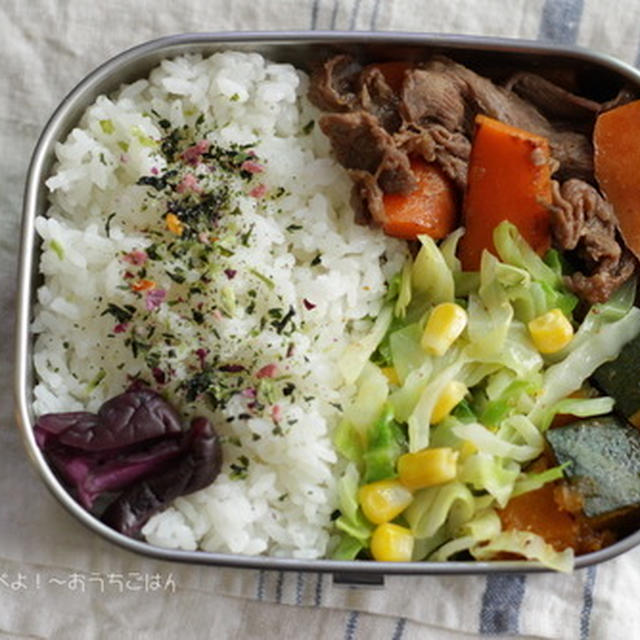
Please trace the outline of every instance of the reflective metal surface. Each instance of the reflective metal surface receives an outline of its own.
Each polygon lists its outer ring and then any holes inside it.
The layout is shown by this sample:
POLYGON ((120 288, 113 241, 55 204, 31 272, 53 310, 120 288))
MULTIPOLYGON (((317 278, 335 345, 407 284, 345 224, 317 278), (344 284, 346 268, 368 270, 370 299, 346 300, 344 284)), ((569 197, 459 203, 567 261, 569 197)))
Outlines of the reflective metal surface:
MULTIPOLYGON (((334 572, 339 575, 341 583, 379 584, 384 574, 455 574, 546 571, 543 567, 523 561, 382 563, 367 561, 302 560, 162 549, 124 536, 107 527, 80 507, 56 478, 35 442, 33 431, 32 395, 34 376, 32 361, 33 336, 30 327, 38 282, 38 241, 34 229, 35 216, 45 213, 47 196, 44 182, 52 166, 55 142, 65 137, 85 110, 99 94, 109 93, 120 85, 147 75, 162 59, 188 53, 210 54, 223 49, 258 52, 273 60, 291 63, 304 69, 338 51, 351 53, 365 62, 400 59, 421 60, 434 53, 443 53, 465 63, 500 74, 501 70, 549 68, 556 70, 576 70, 581 79, 596 92, 612 92, 626 84, 640 93, 640 73, 631 67, 604 55, 578 49, 522 41, 422 34, 302 32, 298 33, 237 33, 187 34, 155 40, 126 51, 103 64, 83 80, 64 100, 48 122, 36 146, 29 170, 24 199, 17 308, 15 382, 16 416, 28 454, 47 487, 68 511, 95 533, 131 551, 167 560, 248 568, 334 572)), ((582 568, 611 558, 640 543, 640 531, 603 550, 578 557, 575 567, 582 568)))

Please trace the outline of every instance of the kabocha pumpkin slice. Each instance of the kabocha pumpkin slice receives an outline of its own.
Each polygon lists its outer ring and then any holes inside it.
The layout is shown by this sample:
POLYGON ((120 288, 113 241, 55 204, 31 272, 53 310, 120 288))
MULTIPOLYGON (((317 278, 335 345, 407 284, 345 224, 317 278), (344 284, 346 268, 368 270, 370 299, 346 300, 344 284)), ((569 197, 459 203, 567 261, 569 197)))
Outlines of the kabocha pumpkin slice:
POLYGON ((616 410, 637 427, 640 427, 640 335, 627 344, 615 360, 602 365, 593 373, 592 380, 603 393, 614 398, 616 410))
POLYGON ((547 438, 559 463, 568 463, 565 473, 572 485, 582 496, 584 513, 589 517, 597 516, 631 505, 640 505, 640 431, 616 416, 606 416, 576 421, 568 425, 550 430, 547 434, 547 438))
POLYGON ((459 256, 464 270, 479 270, 482 253, 485 249, 495 253, 493 241, 493 229, 504 220, 509 220, 537 253, 542 254, 550 247, 550 220, 548 206, 551 201, 550 154, 548 141, 542 137, 479 114, 476 118, 476 129, 471 151, 468 174, 468 185, 463 207, 465 234, 460 241, 459 256))

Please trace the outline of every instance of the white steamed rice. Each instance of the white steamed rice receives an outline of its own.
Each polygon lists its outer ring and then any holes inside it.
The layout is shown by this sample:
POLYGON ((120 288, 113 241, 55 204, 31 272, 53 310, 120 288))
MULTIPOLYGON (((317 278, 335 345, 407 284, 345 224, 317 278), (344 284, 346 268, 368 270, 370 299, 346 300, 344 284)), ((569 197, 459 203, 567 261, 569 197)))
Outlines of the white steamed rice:
POLYGON ((108 304, 133 306, 142 314, 144 297, 127 287, 125 256, 149 247, 151 227, 162 229, 163 201, 149 196, 149 187, 135 185, 140 176, 160 175, 167 168, 155 142, 167 133, 158 123, 160 119, 191 132, 203 118, 208 126, 206 140, 221 147, 248 144, 265 170, 251 178, 268 196, 250 195, 240 178, 231 178, 233 222, 221 222, 223 234, 250 234, 246 243, 233 243, 233 255, 220 256, 217 275, 198 299, 205 310, 217 306, 202 325, 192 321, 189 299, 181 301, 179 293, 201 276, 196 264, 182 272, 186 285, 167 277, 167 263, 149 265, 150 274, 167 296, 149 315, 153 326, 176 337, 170 348, 157 340, 154 356, 173 375, 159 387, 185 416, 208 415, 224 439, 224 470, 210 487, 180 499, 146 524, 143 533, 149 542, 165 547, 308 558, 323 557, 329 544, 331 512, 335 509, 336 456, 329 437, 352 390, 344 387, 335 363, 345 345, 364 333, 379 310, 389 277, 400 269, 404 256, 403 244, 356 223, 349 202, 351 181, 329 155, 329 145, 317 126, 308 131, 317 113, 306 99, 307 76, 288 65, 270 63, 258 55, 227 52, 206 59, 194 55, 164 62, 146 79, 121 88, 113 97, 100 96, 65 141, 56 146, 57 163, 48 183, 52 207, 35 223, 42 240, 41 270, 45 277, 35 318, 36 414, 98 408, 103 401, 124 391, 131 376, 154 382, 152 364, 126 344, 127 331, 114 333, 114 316, 104 312, 108 304), (251 391, 233 394, 224 407, 213 410, 202 398, 187 402, 179 384, 194 373, 194 350, 205 349, 223 362, 241 365, 256 383, 256 372, 274 363, 278 374, 296 390, 288 396, 278 392, 257 409, 251 391), (294 310, 295 332, 264 320, 272 309, 294 310), (224 268, 235 274, 231 280, 219 271, 224 268))

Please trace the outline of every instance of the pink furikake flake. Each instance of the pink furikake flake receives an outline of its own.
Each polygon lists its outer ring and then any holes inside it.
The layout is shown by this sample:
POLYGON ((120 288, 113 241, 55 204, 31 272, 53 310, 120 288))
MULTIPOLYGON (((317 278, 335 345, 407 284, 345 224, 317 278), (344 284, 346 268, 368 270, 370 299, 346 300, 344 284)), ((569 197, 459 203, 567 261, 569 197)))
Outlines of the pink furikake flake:
POLYGON ((304 306, 307 310, 311 310, 315 308, 317 305, 304 298, 303 300, 303 304, 304 306))
POLYGON ((274 404, 271 411, 271 416, 274 421, 274 422, 278 422, 282 419, 283 411, 282 413, 282 408, 279 404, 274 404))
POLYGON ((152 175, 156 176, 159 175, 159 170, 156 166, 152 167, 150 171, 152 175))
POLYGON ((240 394, 242 397, 250 399, 255 399, 257 396, 257 392, 255 388, 246 388, 241 391, 240 394))
POLYGON ((188 148, 181 154, 182 158, 187 164, 196 165, 201 159, 203 154, 207 152, 211 148, 211 143, 207 140, 202 140, 188 148))
POLYGON ((126 332, 127 331, 129 327, 129 323, 125 322, 117 324, 116 324, 113 329, 113 333, 117 334, 126 332))
POLYGON ((247 160, 242 163, 240 168, 244 171, 253 174, 261 173, 265 171, 265 166, 253 160, 247 160))
POLYGON ((256 374, 256 378, 260 379, 265 378, 272 378, 276 376, 277 372, 277 365, 273 363, 261 367, 256 374))
POLYGON ((266 194, 267 190, 267 189, 266 185, 262 184, 260 184, 253 188, 249 193, 250 196, 256 198, 261 198, 266 194))
POLYGON ((161 303, 165 300, 166 296, 166 291, 163 289, 153 289, 146 292, 145 301, 145 308, 149 311, 155 310, 160 307, 161 303))
POLYGON ((198 348, 195 353, 198 358, 201 368, 204 368, 207 355, 209 354, 209 350, 205 348, 198 348))
POLYGON ((124 261, 135 266, 140 266, 144 264, 148 259, 147 253, 143 250, 136 249, 127 254, 122 257, 124 261))
POLYGON ((182 179, 180 183, 176 186, 176 191, 181 194, 188 191, 191 191, 199 194, 203 192, 203 189, 200 185, 197 178, 191 173, 187 173, 182 179))

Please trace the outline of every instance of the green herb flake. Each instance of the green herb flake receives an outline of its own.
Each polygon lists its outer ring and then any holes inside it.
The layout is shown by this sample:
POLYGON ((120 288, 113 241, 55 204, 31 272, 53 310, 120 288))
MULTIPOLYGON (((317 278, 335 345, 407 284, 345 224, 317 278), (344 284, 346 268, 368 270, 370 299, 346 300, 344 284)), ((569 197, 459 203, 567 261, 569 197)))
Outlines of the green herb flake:
POLYGON ((88 385, 88 391, 92 391, 98 387, 98 386, 106 376, 106 372, 102 369, 100 370, 93 379, 88 385))
POLYGON ((230 467, 232 471, 231 470, 230 477, 233 479, 245 479, 248 475, 248 469, 250 461, 246 456, 243 455, 238 458, 236 463, 231 463, 230 467))
POLYGON ((249 268, 249 272, 265 284, 268 288, 272 290, 275 288, 275 284, 273 280, 253 268, 249 268))
POLYGON ((115 131, 115 127, 111 119, 105 119, 99 121, 100 126, 104 134, 110 135, 114 133, 115 131))
POLYGON ((59 242, 55 240, 51 240, 49 244, 50 249, 55 253, 60 260, 64 259, 65 254, 64 250, 62 246, 59 242))
POLYGON ((111 222, 116 215, 116 213, 112 212, 108 217, 105 224, 105 233, 106 237, 110 238, 110 228, 111 222))
POLYGON ((232 317, 234 316, 236 309, 236 298, 234 290, 230 287, 222 287, 221 294, 221 307, 223 311, 227 316, 232 317))
POLYGON ((131 131, 132 135, 136 138, 141 145, 146 147, 153 148, 158 147, 158 142, 153 139, 146 134, 144 132, 140 127, 134 126, 131 131))

